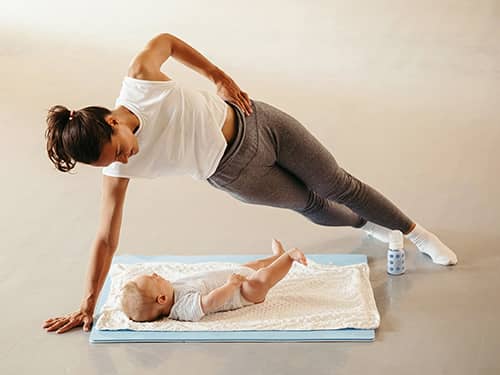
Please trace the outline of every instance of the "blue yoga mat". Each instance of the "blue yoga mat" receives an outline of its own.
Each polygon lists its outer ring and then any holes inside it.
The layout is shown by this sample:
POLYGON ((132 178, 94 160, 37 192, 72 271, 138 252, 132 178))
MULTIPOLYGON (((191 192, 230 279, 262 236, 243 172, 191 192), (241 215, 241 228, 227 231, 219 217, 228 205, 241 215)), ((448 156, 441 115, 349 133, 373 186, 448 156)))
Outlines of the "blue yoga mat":
MULTIPOLYGON (((368 342, 375 341, 375 329, 357 329, 286 331, 279 330, 255 331, 179 331, 148 331, 116 330, 112 331, 96 329, 94 323, 88 340, 92 343, 155 342, 321 342, 344 341, 368 342)), ((262 253, 254 255, 223 255, 201 256, 150 256, 128 255, 114 256, 113 263, 129 264, 152 262, 172 262, 191 263, 216 261, 223 262, 245 263, 262 257, 262 253)), ((338 266, 362 263, 367 263, 367 256, 358 254, 308 254, 307 257, 318 263, 340 265, 338 266)), ((100 314, 101 308, 106 300, 108 295, 111 283, 110 275, 108 274, 95 310, 100 314)), ((96 323, 99 315, 93 317, 96 323)))

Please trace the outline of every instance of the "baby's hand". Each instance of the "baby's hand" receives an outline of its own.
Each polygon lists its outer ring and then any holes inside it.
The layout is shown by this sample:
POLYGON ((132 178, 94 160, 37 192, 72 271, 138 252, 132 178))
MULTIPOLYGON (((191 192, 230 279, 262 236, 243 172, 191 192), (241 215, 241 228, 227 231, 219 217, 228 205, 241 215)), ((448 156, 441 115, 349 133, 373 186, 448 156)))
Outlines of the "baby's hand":
POLYGON ((246 277, 235 273, 233 273, 229 278, 227 283, 235 286, 241 286, 242 283, 247 280, 246 277))

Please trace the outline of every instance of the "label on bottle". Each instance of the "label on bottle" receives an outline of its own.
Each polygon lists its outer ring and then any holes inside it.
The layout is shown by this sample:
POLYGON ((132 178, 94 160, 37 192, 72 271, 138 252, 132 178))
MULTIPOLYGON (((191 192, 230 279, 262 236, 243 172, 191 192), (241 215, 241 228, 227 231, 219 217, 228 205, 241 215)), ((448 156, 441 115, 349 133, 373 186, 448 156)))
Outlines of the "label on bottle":
POLYGON ((405 253, 403 249, 389 249, 387 253, 387 273, 394 275, 402 275, 405 271, 405 253))

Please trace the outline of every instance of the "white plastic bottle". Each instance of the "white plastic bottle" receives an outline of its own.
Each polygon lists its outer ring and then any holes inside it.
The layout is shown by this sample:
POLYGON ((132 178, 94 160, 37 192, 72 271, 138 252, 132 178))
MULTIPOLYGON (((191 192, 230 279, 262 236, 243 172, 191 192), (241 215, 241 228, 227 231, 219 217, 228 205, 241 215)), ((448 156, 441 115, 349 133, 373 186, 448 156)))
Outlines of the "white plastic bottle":
POLYGON ((405 273, 405 261, 404 240, 402 232, 398 230, 392 230, 389 235, 389 248, 387 254, 387 273, 391 275, 400 275, 405 273))

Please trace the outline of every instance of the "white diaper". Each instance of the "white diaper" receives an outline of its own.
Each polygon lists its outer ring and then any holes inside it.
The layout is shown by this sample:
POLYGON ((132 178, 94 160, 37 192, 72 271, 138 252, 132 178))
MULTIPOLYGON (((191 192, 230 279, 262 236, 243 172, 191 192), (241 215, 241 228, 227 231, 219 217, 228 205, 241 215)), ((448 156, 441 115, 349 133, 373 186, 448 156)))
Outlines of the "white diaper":
MULTIPOLYGON (((236 309, 254 304, 254 303, 247 300, 241 295, 241 288, 239 288, 227 302, 220 308, 216 311, 227 311, 236 309)), ((257 272, 253 269, 245 266, 241 266, 241 267, 231 270, 231 273, 236 273, 246 277, 250 277, 253 273, 257 272)))

